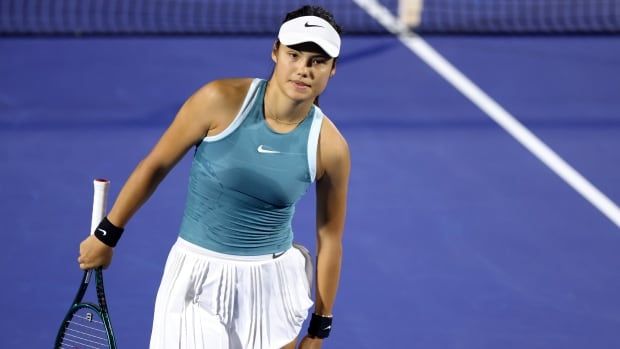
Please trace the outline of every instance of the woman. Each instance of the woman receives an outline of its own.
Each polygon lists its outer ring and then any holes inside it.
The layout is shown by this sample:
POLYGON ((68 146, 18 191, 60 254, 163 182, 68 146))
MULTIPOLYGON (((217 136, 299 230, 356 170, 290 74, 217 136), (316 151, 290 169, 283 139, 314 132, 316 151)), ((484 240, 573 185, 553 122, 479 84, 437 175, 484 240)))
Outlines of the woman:
POLYGON ((125 225, 172 168, 190 148, 196 146, 190 177, 188 197, 179 236, 169 255, 156 301, 150 348, 294 348, 302 324, 311 305, 307 259, 302 249, 292 245, 291 221, 296 203, 312 182, 316 179, 317 264, 314 309, 308 333, 301 341, 300 348, 320 348, 331 329, 332 311, 339 281, 350 162, 347 143, 334 125, 315 104, 335 71, 335 62, 340 50, 340 29, 329 12, 319 7, 305 6, 286 15, 272 52, 275 67, 270 80, 236 79, 214 81, 201 88, 186 101, 169 127, 147 157, 140 162, 123 187, 112 209, 93 235, 80 244, 79 268, 85 269, 110 265, 113 250, 125 225))

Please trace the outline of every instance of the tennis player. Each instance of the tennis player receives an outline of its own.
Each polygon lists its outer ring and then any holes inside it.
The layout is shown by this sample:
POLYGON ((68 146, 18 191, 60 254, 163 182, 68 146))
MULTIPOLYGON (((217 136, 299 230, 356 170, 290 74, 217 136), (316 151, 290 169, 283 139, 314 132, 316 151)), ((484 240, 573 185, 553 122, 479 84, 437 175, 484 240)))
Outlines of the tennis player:
POLYGON ((167 174, 190 148, 196 147, 189 180, 188 196, 179 236, 168 257, 156 301, 150 348, 294 348, 303 322, 314 303, 314 309, 307 335, 301 340, 299 348, 320 348, 332 329, 332 311, 339 281, 350 163, 349 149, 344 138, 318 106, 318 98, 336 71, 336 60, 340 52, 340 29, 329 12, 320 7, 305 6, 288 14, 281 26, 271 54, 275 67, 270 79, 235 79, 214 81, 201 88, 186 101, 169 127, 147 157, 140 162, 123 187, 110 213, 97 228, 95 234, 81 243, 78 261, 81 269, 110 265, 113 251, 127 222, 152 193, 167 174), (312 268, 307 251, 293 244, 291 222, 296 202, 304 195, 312 181, 316 181, 317 258, 315 300, 311 299, 312 268))

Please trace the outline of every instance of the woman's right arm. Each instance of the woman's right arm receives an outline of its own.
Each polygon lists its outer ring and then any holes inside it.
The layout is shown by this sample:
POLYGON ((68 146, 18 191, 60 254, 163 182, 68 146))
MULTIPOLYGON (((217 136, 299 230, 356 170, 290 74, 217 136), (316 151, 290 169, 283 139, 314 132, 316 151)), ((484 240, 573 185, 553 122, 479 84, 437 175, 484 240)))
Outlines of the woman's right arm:
POLYGON ((155 190, 159 184, 190 148, 206 135, 210 127, 209 120, 206 115, 210 87, 208 85, 200 90, 186 101, 177 114, 174 120, 150 152, 137 166, 131 174, 121 190, 108 216, 109 221, 119 227, 124 227, 135 212, 139 209, 155 190))
MULTIPOLYGON (((214 122, 208 115, 215 115, 227 107, 222 94, 221 83, 216 81, 205 86, 199 90, 186 101, 180 109, 174 120, 147 156, 138 164, 125 183, 107 217, 112 224, 118 227, 124 227, 133 215, 147 200, 159 184, 190 148, 199 142, 214 126, 214 122)), ((112 256, 112 247, 106 245, 94 236, 92 234, 80 244, 80 255, 78 262, 81 269, 88 269, 100 266, 106 267, 110 264, 112 256)))

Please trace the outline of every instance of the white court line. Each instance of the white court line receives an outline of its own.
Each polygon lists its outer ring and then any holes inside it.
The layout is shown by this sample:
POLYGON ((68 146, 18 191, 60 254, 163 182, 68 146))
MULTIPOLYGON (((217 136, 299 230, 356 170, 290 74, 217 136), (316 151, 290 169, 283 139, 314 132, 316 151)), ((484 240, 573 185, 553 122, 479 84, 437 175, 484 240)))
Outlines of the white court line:
POLYGON ((614 223, 620 228, 620 208, 573 168, 501 106, 490 97, 436 51, 425 41, 400 22, 389 10, 375 0, 352 0, 381 24, 390 32, 397 36, 402 43, 432 68, 496 122, 539 159, 614 223))

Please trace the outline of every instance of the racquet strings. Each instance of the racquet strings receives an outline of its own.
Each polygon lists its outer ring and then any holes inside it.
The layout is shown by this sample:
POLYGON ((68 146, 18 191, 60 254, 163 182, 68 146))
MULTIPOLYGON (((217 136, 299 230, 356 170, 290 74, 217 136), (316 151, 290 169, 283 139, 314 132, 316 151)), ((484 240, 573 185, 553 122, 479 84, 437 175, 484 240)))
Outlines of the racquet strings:
POLYGON ((70 319, 65 322, 65 329, 60 344, 60 348, 103 348, 110 348, 110 344, 108 338, 104 322, 99 313, 89 308, 81 307, 71 315, 70 319))

